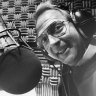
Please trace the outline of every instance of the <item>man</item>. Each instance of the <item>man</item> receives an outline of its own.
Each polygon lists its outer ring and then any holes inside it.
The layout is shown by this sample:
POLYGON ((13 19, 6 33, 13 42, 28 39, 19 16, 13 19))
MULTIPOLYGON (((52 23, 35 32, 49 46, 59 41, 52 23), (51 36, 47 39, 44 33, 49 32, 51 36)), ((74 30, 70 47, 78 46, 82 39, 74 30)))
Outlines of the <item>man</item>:
MULTIPOLYGON (((41 3, 37 8, 35 16, 36 21, 37 39, 37 45, 42 49, 44 54, 48 59, 53 60, 57 60, 61 62, 65 65, 71 66, 72 70, 72 77, 75 82, 79 95, 80 96, 96 96, 96 55, 96 42, 94 34, 96 29, 94 24, 96 24, 94 18, 88 13, 83 12, 83 14, 85 14, 83 17, 83 19, 85 19, 82 25, 78 26, 78 23, 80 23, 76 21, 76 18, 79 22, 79 17, 81 15, 79 11, 76 12, 75 15, 69 14, 69 12, 56 7, 57 6, 53 5, 49 2, 44 2, 46 3, 41 3), (84 16, 86 15, 88 15, 88 16, 84 16), (77 17, 74 16, 76 15, 77 17)), ((75 95, 70 95, 73 96, 75 95)), ((77 96, 76 94, 75 96, 77 96)), ((74 87, 73 88, 74 90, 74 87)))

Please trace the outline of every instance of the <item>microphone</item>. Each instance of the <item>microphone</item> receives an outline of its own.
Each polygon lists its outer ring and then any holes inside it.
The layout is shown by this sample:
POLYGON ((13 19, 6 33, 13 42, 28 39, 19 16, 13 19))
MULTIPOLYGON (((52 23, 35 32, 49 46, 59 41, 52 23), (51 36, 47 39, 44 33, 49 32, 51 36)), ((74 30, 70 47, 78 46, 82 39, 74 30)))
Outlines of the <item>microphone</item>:
POLYGON ((0 88, 8 92, 8 93, 17 94, 22 94, 27 92, 33 89, 38 83, 41 77, 42 71, 41 63, 40 62, 36 55, 35 55, 33 51, 23 47, 19 47, 15 49, 12 49, 12 50, 8 52, 3 54, 0 58, 0 88))
POLYGON ((33 51, 32 48, 30 47, 31 49, 27 48, 28 47, 20 46, 20 45, 13 37, 10 33, 10 31, 14 30, 16 29, 6 29, 6 25, 4 28, 4 22, 2 18, 0 18, 0 87, 3 91, 4 90, 9 93, 14 94, 23 94, 33 89, 38 83, 41 77, 42 73, 42 68, 41 63, 37 56, 36 55, 33 51))

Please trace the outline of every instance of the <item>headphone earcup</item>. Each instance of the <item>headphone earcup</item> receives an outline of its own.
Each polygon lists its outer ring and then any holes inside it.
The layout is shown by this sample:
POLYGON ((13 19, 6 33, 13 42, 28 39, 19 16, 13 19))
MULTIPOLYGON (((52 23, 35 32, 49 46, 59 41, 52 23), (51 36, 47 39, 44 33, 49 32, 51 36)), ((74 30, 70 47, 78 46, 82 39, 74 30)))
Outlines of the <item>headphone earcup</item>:
POLYGON ((90 14, 92 13, 90 13, 85 10, 78 10, 74 12, 73 12, 75 19, 76 23, 81 24, 85 22, 85 21, 90 19, 94 17, 90 14))
POLYGON ((86 37, 93 37, 91 36, 95 33, 96 29, 95 25, 96 26, 95 18, 92 16, 93 15, 85 10, 79 10, 71 12, 71 17, 74 23, 77 27, 81 29, 86 37))

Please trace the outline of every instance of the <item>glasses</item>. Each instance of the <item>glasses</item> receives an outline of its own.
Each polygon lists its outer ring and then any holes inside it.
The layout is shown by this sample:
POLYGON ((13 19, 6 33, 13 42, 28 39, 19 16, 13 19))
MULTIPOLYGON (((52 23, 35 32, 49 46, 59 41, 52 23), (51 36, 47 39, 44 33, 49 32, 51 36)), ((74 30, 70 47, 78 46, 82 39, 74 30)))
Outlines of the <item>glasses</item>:
POLYGON ((43 44, 48 42, 49 40, 48 39, 48 35, 50 35, 56 38, 59 38, 63 36, 66 32, 68 28, 68 22, 70 21, 61 21, 60 20, 52 22, 43 32, 42 31, 39 37, 37 37, 37 43, 38 47, 42 48, 43 44))

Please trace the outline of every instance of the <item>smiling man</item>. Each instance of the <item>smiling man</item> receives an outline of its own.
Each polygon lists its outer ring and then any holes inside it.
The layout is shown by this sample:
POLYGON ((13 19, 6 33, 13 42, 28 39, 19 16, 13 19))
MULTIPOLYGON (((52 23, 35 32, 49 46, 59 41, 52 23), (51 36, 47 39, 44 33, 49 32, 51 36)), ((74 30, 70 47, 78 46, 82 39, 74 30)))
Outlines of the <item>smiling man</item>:
POLYGON ((96 81, 95 83, 96 73, 96 50, 96 41, 93 35, 94 34, 96 29, 95 27, 96 25, 95 20, 91 14, 85 11, 78 11, 71 14, 70 15, 69 11, 63 10, 53 5, 49 2, 44 2, 46 3, 41 3, 37 8, 35 16, 36 21, 37 39, 37 44, 41 49, 47 58, 52 60, 56 60, 61 62, 65 65, 71 66, 71 67, 73 70, 72 74, 72 78, 74 79, 78 92, 80 96, 96 96, 96 91, 95 93, 96 87, 95 88, 96 81))
POLYGON ((62 10, 57 8, 53 8, 52 10, 51 8, 47 10, 45 9, 43 13, 39 15, 38 19, 37 17, 37 22, 36 27, 38 34, 38 42, 39 40, 40 44, 42 44, 49 54, 50 56, 51 57, 58 60, 63 62, 64 64, 68 64, 72 66, 73 65, 77 64, 77 63, 81 58, 85 51, 87 43, 86 45, 85 41, 86 43, 86 40, 84 41, 76 29, 74 25, 70 16, 67 11, 62 10))

